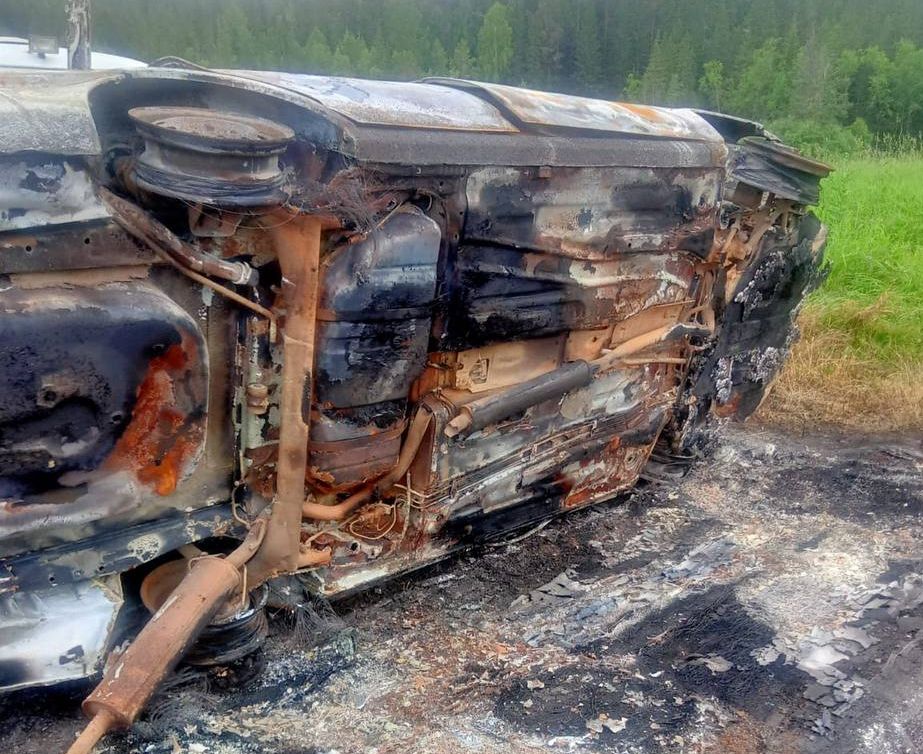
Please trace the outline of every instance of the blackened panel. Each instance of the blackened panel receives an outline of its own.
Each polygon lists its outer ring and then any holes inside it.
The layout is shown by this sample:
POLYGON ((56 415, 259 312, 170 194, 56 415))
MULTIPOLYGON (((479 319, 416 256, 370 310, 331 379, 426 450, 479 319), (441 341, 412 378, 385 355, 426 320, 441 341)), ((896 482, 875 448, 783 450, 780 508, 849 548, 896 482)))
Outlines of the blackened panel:
POLYGON ((8 290, 2 294, 4 312, 0 316, 0 475, 7 491, 14 494, 52 487, 63 473, 78 470, 86 471, 96 468, 113 447, 132 416, 138 391, 151 360, 180 345, 188 325, 186 318, 163 297, 141 289, 127 290, 120 288, 75 289, 51 288, 39 290, 8 290))
POLYGON ((738 282, 726 310, 724 320, 713 348, 698 367, 693 390, 704 405, 714 404, 721 415, 730 413, 742 421, 757 409, 766 391, 782 367, 796 334, 794 320, 803 298, 823 280, 826 271, 822 268, 824 228, 814 215, 808 214, 801 221, 793 238, 768 233, 756 256, 738 282))
POLYGON ((311 464, 315 479, 328 485, 350 483, 386 470, 396 461, 409 387, 425 368, 437 283, 437 266, 442 235, 437 223, 410 206, 399 210, 365 240, 337 247, 323 262, 317 343, 316 378, 317 423, 311 425, 311 464))
POLYGON ((471 174, 467 188, 469 211, 464 230, 465 239, 558 253, 568 257, 586 259, 610 259, 619 254, 687 249, 687 239, 692 239, 690 251, 698 253, 702 234, 714 225, 723 174, 717 167, 700 169, 657 169, 646 167, 607 168, 483 168, 471 174))

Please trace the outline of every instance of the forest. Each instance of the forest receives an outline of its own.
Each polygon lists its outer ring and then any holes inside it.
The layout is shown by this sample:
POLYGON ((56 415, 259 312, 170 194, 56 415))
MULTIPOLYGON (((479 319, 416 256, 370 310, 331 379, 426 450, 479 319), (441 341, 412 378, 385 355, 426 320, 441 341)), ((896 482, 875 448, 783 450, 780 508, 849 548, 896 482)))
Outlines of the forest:
MULTIPOLYGON (((825 181, 818 213, 830 227, 830 278, 808 303, 800 319, 804 335, 764 410, 765 417, 893 430, 919 430, 923 423, 923 225, 919 221, 923 198, 923 0, 354 0, 92 0, 94 48, 151 61, 173 55, 210 67, 251 68, 409 80, 427 75, 450 75, 613 99, 715 109, 762 121, 786 141, 834 164, 836 172, 825 181)), ((64 39, 64 0, 0 0, 0 34, 57 34, 64 39)))
MULTIPOLYGON (((650 0, 269 0, 92 0, 94 47, 151 61, 170 54, 210 67, 251 68, 409 80, 427 75, 450 75, 628 101, 716 109, 764 121, 803 143, 819 137, 834 151, 876 137, 903 137, 923 134, 923 2, 916 0, 650 0)), ((64 0, 0 0, 0 34, 54 33, 64 38, 64 0)))

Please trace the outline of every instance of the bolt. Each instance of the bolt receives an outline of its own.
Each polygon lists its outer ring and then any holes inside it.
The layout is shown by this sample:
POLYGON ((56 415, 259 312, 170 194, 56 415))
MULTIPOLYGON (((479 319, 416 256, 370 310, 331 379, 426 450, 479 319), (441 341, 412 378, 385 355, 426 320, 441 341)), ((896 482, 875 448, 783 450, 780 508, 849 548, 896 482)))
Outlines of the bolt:
POLYGON ((250 412, 255 415, 261 415, 267 412, 269 406, 268 395, 269 390, 266 385, 259 383, 251 383, 246 386, 247 405, 250 412))

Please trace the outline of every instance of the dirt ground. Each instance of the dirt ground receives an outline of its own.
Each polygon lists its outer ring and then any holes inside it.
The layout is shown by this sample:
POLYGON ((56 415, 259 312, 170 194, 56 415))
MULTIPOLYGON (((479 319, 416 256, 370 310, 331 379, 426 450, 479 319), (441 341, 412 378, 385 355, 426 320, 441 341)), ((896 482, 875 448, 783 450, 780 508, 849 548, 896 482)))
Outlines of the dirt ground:
MULTIPOLYGON (((262 674, 224 691, 220 678, 185 677, 163 693, 133 732, 112 737, 101 752, 250 754, 504 752, 806 752, 810 754, 897 754, 923 751, 923 438, 808 435, 795 437, 760 427, 727 427, 718 450, 676 486, 647 486, 617 501, 565 517, 518 538, 470 553, 334 606, 339 621, 316 607, 292 621, 275 620, 262 674), (309 639, 322 629, 331 639, 312 650, 309 639)), ((80 722, 78 703, 84 688, 18 694, 0 702, 0 731, 6 752, 46 754, 66 748, 80 722)))

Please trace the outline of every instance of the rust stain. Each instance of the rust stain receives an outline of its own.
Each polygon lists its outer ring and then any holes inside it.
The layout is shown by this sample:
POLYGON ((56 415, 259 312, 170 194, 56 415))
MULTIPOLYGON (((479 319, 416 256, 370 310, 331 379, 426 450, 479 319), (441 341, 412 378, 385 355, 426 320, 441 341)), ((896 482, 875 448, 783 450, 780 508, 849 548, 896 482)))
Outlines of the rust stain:
POLYGON ((104 465, 111 469, 132 468, 140 481, 149 486, 159 495, 166 496, 174 492, 185 464, 201 442, 201 428, 196 424, 190 424, 189 417, 176 407, 175 381, 184 374, 192 357, 185 347, 194 348, 191 342, 169 346, 164 353, 151 359, 147 372, 137 391, 137 396, 131 420, 104 465))
POLYGON ((725 403, 716 403, 713 408, 715 415, 721 418, 725 418, 733 416, 738 410, 743 397, 741 393, 735 391, 725 403))
POLYGON ((647 120, 658 123, 664 122, 663 114, 656 109, 648 106, 630 103, 618 103, 619 107, 623 108, 647 120))

